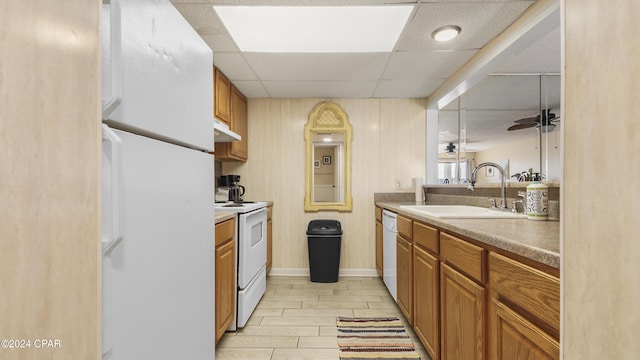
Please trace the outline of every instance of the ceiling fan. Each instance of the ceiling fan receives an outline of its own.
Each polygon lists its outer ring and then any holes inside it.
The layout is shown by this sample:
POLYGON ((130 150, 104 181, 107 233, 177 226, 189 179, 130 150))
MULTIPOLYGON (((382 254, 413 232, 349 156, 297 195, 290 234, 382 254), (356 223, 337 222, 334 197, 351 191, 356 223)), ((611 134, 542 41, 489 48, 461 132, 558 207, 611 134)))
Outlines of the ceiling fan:
POLYGON ((516 124, 511 126, 506 130, 510 131, 517 130, 534 127, 541 129, 544 132, 548 132, 553 131, 556 125, 552 123, 561 119, 554 114, 556 113, 552 113, 550 109, 547 109, 542 111, 541 115, 519 119, 514 121, 516 124))

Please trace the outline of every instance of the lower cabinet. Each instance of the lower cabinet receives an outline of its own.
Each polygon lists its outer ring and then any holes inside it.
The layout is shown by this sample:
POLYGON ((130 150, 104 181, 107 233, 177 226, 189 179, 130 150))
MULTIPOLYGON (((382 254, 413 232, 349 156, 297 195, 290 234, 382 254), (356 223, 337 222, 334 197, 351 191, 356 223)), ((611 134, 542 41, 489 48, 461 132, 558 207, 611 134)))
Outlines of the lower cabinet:
POLYGON ((490 333, 492 338, 491 345, 491 354, 489 358, 499 360, 526 359, 528 360, 559 359, 559 342, 522 316, 495 298, 492 298, 490 308, 491 324, 490 333))
POLYGON ((376 222, 376 236, 375 240, 376 252, 376 268, 377 272, 382 279, 383 275, 383 235, 382 212, 382 208, 376 206, 375 210, 376 222))
POLYGON ((376 221, 376 238, 375 242, 376 250, 376 270, 380 277, 383 277, 383 226, 380 221, 376 221))
POLYGON ((266 267, 267 275, 271 269, 272 265, 272 242, 273 238, 272 233, 272 220, 273 206, 268 206, 267 209, 267 252, 266 267))
MULTIPOLYGON (((560 301, 560 286, 558 270, 529 260, 517 260, 517 256, 493 248, 473 239, 450 233, 420 220, 398 215, 396 248, 397 272, 397 304, 427 351, 433 360, 520 360, 559 359, 560 301)), ((376 228, 376 269, 383 252, 377 247, 382 228, 377 215, 376 228)))
POLYGON ((499 254, 491 253, 489 257, 489 282, 491 289, 491 303, 489 308, 490 358, 499 360, 522 359, 532 360, 545 359, 560 359, 559 342, 560 302, 560 284, 558 278, 499 254))
POLYGON ((414 322, 413 326, 416 334, 429 354, 432 360, 438 360, 440 353, 440 341, 439 290, 439 262, 437 258, 415 244, 413 260, 414 271, 413 275, 414 281, 414 307, 413 318, 414 322))
POLYGON ((397 268, 397 303, 403 313, 409 324, 413 325, 413 253, 412 244, 402 236, 398 235, 397 238, 396 254, 397 268))
POLYGON ((236 246, 235 231, 236 223, 234 218, 215 225, 215 342, 217 343, 233 320, 235 311, 236 293, 236 262, 235 258, 236 246))
POLYGON ((441 264, 441 278, 440 282, 441 300, 441 360, 477 360, 484 359, 485 349, 485 328, 486 290, 481 286, 459 272, 445 264, 441 264))

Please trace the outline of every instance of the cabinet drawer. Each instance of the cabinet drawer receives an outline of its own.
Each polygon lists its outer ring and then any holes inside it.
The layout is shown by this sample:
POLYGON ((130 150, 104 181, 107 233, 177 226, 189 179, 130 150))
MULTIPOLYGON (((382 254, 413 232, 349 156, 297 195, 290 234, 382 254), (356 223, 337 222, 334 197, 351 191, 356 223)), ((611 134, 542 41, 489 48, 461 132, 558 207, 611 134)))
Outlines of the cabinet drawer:
POLYGON ((477 281, 482 283, 486 283, 486 274, 484 270, 486 262, 486 250, 470 243, 445 233, 440 233, 440 253, 443 260, 477 281))
POLYGON ((223 222, 219 223, 215 225, 215 243, 216 247, 224 243, 229 240, 234 238, 235 232, 235 219, 230 219, 223 222))
POLYGON ((375 213, 376 219, 377 220, 381 222, 382 220, 382 209, 380 207, 376 207, 375 209, 375 213))
POLYGON ((438 230, 429 226, 417 222, 413 222, 413 239, 415 244, 420 246, 425 249, 437 254, 439 253, 439 245, 438 230))
POLYGON ((497 292, 502 297, 521 308, 558 332, 560 321, 560 283, 558 278, 498 254, 491 253, 489 257, 489 281, 491 289, 497 292))
POLYGON ((412 241, 412 220, 401 216, 397 216, 397 229, 398 233, 404 236, 406 240, 412 241))

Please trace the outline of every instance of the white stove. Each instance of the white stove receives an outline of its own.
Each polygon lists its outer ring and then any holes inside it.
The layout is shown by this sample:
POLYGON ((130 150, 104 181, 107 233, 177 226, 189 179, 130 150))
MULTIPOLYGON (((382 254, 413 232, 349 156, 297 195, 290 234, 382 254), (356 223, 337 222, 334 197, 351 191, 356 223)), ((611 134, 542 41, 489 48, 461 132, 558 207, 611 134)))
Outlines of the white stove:
POLYGON ((230 331, 244 327, 250 316, 266 291, 266 281, 267 215, 266 202, 255 202, 247 201, 237 202, 227 201, 221 202, 215 201, 215 211, 237 213, 237 226, 236 230, 237 246, 237 295, 236 318, 230 327, 230 331))

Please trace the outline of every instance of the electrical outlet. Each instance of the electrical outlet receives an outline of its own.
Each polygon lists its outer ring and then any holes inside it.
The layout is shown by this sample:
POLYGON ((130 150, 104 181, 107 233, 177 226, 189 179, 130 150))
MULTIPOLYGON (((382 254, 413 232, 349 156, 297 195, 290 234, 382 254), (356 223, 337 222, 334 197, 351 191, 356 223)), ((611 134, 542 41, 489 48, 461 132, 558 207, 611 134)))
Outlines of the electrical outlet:
POLYGON ((402 190, 402 184, 400 180, 396 180, 395 187, 396 190, 402 190))

